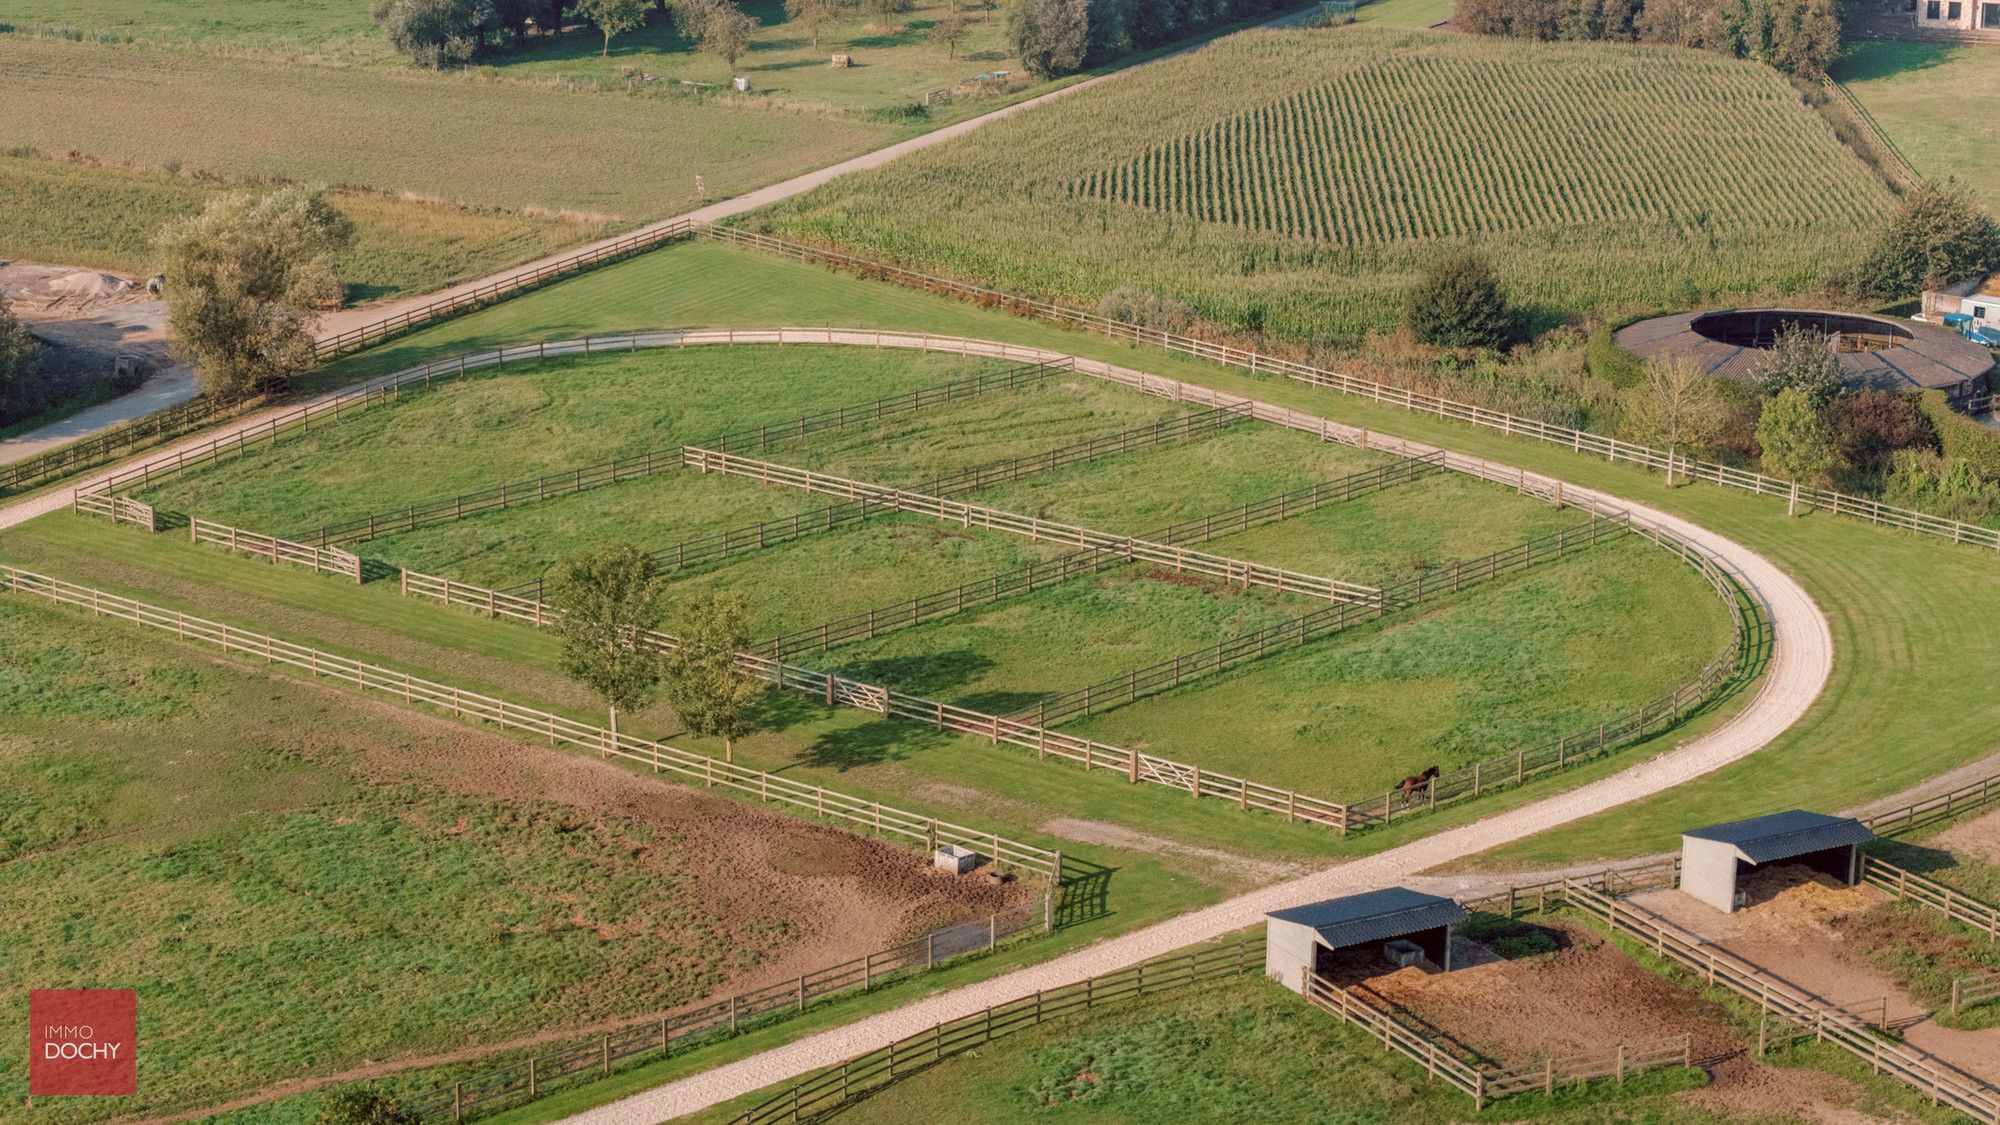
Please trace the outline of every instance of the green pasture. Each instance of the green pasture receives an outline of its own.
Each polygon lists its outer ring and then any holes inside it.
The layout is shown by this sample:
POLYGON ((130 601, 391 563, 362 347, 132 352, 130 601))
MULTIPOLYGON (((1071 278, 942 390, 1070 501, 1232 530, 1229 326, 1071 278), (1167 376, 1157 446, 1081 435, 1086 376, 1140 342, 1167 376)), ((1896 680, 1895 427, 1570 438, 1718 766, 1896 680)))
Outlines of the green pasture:
POLYGON ((1851 43, 1830 74, 1852 94, 1922 176, 1941 179, 1955 176, 1991 209, 2000 212, 2000 186, 1993 173, 2000 164, 2000 131, 1982 109, 2000 100, 2000 69, 1987 45, 1865 39, 1851 43))
POLYGON ((401 339, 324 375, 330 381, 473 347, 592 331, 684 324, 753 326, 784 322, 924 329, 1063 349, 1246 395, 1598 487, 1694 520, 1761 551, 1793 572, 1828 618, 1836 644, 1835 676, 1804 722, 1749 759, 1634 807, 1612 810, 1481 862, 1515 866, 1643 854, 1669 847, 1683 826, 1792 807, 1843 807, 1898 790, 1992 752, 1982 680, 1964 672, 2000 661, 2000 638, 1980 623, 2000 611, 2000 585, 1990 552, 1817 513, 1788 520, 1782 501, 1701 485, 1665 489, 1660 476, 1541 443, 1266 376, 1262 377, 1007 316, 918 292, 701 241, 669 248, 401 339))

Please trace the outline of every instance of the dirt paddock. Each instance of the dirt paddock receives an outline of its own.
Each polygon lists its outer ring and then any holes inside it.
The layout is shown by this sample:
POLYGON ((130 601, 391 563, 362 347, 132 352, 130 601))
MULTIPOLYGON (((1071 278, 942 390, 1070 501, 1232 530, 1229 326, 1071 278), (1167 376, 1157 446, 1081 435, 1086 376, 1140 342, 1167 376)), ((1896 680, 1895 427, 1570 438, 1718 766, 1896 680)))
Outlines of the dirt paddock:
POLYGON ((1540 927, 1559 944, 1555 951, 1506 961, 1476 942, 1454 939, 1454 964, 1466 966, 1445 974, 1412 967, 1390 971, 1378 957, 1343 955, 1343 979, 1368 994, 1394 1005, 1433 1031, 1501 1066, 1515 1066, 1623 1042, 1638 1045, 1689 1033, 1693 1056, 1711 1075, 1710 1085, 1678 1095, 1706 1109, 1736 1116, 1847 1123, 1875 1119, 1854 1109, 1863 1093, 1849 1082, 1822 1072, 1771 1067, 1754 1059, 1754 1047, 1731 1029, 1724 1010, 1645 968, 1591 930, 1573 923, 1555 922, 1540 927))
POLYGON ((423 747, 370 747, 358 763, 360 773, 385 782, 416 782, 471 796, 554 804, 579 819, 615 818, 643 823, 655 831, 651 843, 634 846, 634 862, 644 862, 646 849, 671 847, 692 869, 698 908, 748 933, 782 925, 787 938, 782 949, 729 982, 728 992, 754 987, 867 954, 955 922, 979 919, 1008 906, 1040 897, 1045 888, 1038 879, 993 883, 982 873, 958 876, 938 872, 920 852, 837 828, 763 810, 576 754, 534 747, 392 708, 398 720, 425 730, 423 747))

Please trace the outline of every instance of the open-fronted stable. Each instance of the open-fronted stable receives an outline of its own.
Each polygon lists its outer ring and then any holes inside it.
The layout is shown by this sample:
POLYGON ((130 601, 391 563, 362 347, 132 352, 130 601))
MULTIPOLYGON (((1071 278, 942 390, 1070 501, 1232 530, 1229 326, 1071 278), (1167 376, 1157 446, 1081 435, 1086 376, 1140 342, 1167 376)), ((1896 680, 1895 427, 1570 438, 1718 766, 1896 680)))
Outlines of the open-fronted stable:
POLYGON ((1859 880, 1858 845, 1875 839, 1875 834, 1857 819, 1793 810, 1695 829, 1683 835, 1681 889, 1699 901, 1728 913, 1746 904, 1739 885, 1744 878, 1763 865, 1785 862, 1804 865, 1851 885, 1859 880))
POLYGON ((1450 970, 1450 928, 1470 915, 1456 900, 1396 887, 1293 907, 1267 914, 1266 975, 1295 991, 1303 989, 1306 970, 1327 973, 1334 952, 1402 940, 1418 946, 1431 963, 1450 970))

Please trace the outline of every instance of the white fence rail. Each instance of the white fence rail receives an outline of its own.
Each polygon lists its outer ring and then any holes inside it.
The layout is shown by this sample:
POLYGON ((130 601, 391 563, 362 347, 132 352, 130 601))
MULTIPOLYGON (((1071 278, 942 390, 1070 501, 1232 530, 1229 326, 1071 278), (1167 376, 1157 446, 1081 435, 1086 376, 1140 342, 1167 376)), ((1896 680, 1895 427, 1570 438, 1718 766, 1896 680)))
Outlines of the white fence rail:
POLYGON ((338 548, 314 546, 265 535, 191 516, 189 520, 190 542, 213 544, 234 552, 268 558, 273 564, 286 563, 307 567, 318 573, 332 573, 347 577, 358 584, 363 581, 362 562, 357 555, 338 548))

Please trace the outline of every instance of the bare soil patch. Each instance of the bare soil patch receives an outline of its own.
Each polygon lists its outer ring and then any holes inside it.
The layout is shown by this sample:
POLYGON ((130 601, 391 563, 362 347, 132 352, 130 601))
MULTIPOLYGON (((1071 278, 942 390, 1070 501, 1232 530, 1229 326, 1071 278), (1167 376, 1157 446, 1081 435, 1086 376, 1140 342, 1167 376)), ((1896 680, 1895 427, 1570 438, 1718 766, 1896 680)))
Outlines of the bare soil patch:
POLYGON ((1880 908, 1892 901, 1886 894, 1868 886, 1842 887, 1829 877, 1799 866, 1782 866, 1754 873, 1746 883, 1753 905, 1726 915, 1675 891, 1656 891, 1633 897, 1631 901, 1710 941, 1716 947, 1766 969, 1771 975, 1870 1020, 1885 1017, 1910 1044, 1986 1082, 2000 1081, 2000 1028, 1968 1032, 1941 1027, 1930 1020, 1930 1010, 1867 958, 1875 926, 1894 924, 1880 908))
POLYGON ((1190 845, 1121 826, 1098 821, 1059 818, 1040 825, 1043 831, 1074 841, 1197 861, 1232 877, 1259 885, 1302 875, 1307 869, 1304 865, 1263 860, 1215 849, 1190 845))
MULTIPOLYGON (((649 825, 658 833, 654 843, 635 842, 635 857, 649 847, 674 847, 695 871, 694 885, 705 908, 743 928, 783 927, 786 949, 756 970, 731 981, 730 991, 749 988, 864 955, 943 925, 981 917, 1041 894, 1041 884, 1018 880, 1001 885, 981 876, 951 876, 933 869, 925 855, 841 829, 762 810, 588 758, 467 731, 454 724, 389 708, 402 721, 434 729, 419 753, 406 748, 370 747, 358 768, 379 781, 412 781, 466 794, 516 801, 554 802, 586 820, 628 819, 649 825)), ((388 707, 374 701, 354 701, 353 706, 388 707)))
MULTIPOLYGON (((1837 1124, 1875 1119, 1852 1108, 1861 1101, 1861 1091, 1848 1081, 1824 1073, 1770 1067, 1752 1057, 1720 1008, 1641 966, 1590 929, 1555 922, 1544 928, 1561 946, 1554 952, 1512 960, 1502 960, 1475 942, 1456 940, 1453 963, 1466 966, 1445 974, 1407 967, 1361 981, 1360 989, 1398 1007, 1442 1035, 1504 1067, 1572 1054, 1622 1041, 1635 1046, 1690 1033, 1694 1059, 1711 1073, 1710 1085, 1681 1095, 1707 1108, 1753 1118, 1789 1117, 1837 1124)), ((1352 962, 1356 976, 1380 972, 1381 963, 1372 950, 1352 962)))
POLYGON ((1984 815, 1955 824, 1939 833, 1928 842, 1928 846, 1945 849, 1957 854, 1989 862, 2000 863, 2000 808, 1984 815))

